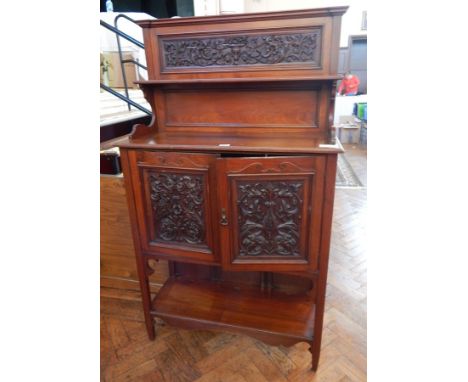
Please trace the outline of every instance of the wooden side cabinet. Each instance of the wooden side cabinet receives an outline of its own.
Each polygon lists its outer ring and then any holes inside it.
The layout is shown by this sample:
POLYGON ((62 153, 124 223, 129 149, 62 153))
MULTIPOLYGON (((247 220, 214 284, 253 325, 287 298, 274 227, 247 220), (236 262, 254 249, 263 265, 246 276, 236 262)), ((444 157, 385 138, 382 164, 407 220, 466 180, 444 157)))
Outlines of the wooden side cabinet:
POLYGON ((149 21, 138 22, 143 26, 150 79, 139 83, 155 114, 150 125, 136 125, 132 133, 119 143, 125 179, 147 330, 150 339, 156 339, 154 316, 182 328, 218 330, 245 334, 270 344, 289 346, 302 341, 309 343, 312 356, 312 369, 316 370, 319 362, 332 217, 337 157, 344 150, 334 136, 333 109, 335 92, 340 20, 346 7, 335 7, 312 10, 149 21), (155 296, 151 296, 148 281, 160 258, 169 261, 170 277, 155 296))

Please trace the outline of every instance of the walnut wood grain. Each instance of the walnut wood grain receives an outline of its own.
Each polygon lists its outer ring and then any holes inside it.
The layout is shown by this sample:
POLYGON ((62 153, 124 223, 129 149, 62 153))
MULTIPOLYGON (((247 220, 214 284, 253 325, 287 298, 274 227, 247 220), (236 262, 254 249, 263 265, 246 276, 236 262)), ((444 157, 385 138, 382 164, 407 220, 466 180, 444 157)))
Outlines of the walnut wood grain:
POLYGON ((290 346, 301 341, 308 342, 313 358, 312 369, 317 370, 320 353, 337 154, 343 151, 339 142, 334 140, 332 119, 337 71, 340 19, 347 7, 310 10, 138 22, 144 30, 149 79, 139 83, 155 115, 148 126, 137 125, 130 136, 120 142, 146 326, 150 340, 155 338, 153 317, 160 317, 170 324, 185 328, 221 330, 247 334, 270 344, 290 346), (157 272, 160 260, 169 260, 170 277, 153 300, 150 295, 149 277, 157 272))

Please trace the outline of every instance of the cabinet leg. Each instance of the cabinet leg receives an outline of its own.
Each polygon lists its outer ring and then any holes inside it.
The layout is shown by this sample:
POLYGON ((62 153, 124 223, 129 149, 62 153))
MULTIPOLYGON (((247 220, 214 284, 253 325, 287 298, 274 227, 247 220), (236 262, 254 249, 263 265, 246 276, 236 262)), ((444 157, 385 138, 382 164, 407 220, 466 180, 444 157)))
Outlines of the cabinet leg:
POLYGON ((150 340, 155 340, 155 327, 154 318, 150 315, 151 303, 151 297, 149 283, 147 279, 142 283, 141 287, 143 307, 147 332, 150 340))
POLYGON ((312 355, 312 366, 311 370, 315 372, 317 371, 319 360, 320 354, 320 350, 318 351, 314 351, 312 345, 309 347, 309 351, 312 355))
POLYGON ((149 339, 154 340, 156 335, 155 334, 155 326, 154 319, 150 313, 151 307, 151 295, 149 281, 147 277, 144 277, 142 281, 140 278, 140 283, 142 298, 143 308, 145 320, 146 327, 149 339))
POLYGON ((147 318, 145 313, 145 320, 148 336, 150 340, 154 340, 156 336, 155 329, 155 325, 153 317, 150 316, 150 314, 147 318))
POLYGON ((151 301, 151 292, 150 288, 149 277, 154 271, 155 264, 154 263, 158 260, 150 259, 141 259, 144 261, 139 261, 138 264, 141 268, 139 269, 140 277, 140 287, 142 298, 143 307, 146 327, 148 336, 150 340, 154 340, 156 336, 155 329, 155 324, 154 319, 150 313, 152 304, 151 301))

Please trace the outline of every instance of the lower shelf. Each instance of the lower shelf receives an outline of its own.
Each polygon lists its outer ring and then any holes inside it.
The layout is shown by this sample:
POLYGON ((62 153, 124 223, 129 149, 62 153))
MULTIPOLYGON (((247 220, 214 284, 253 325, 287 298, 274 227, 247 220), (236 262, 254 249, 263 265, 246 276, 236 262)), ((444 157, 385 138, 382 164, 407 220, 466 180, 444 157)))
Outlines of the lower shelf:
POLYGON ((164 285, 153 300, 151 314, 161 318, 169 324, 186 328, 219 330, 250 335, 272 345, 284 345, 288 346, 302 341, 311 342, 313 338, 314 316, 314 305, 309 296, 293 296, 271 292, 270 293, 252 289, 239 290, 216 282, 204 281, 191 281, 183 279, 170 278, 164 285))

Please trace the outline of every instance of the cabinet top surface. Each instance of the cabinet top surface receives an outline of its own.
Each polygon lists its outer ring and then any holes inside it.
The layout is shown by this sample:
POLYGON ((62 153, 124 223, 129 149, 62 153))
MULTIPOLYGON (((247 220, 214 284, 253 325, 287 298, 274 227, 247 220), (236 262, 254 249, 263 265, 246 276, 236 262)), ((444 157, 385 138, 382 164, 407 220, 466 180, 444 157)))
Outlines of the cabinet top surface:
POLYGON ((338 139, 334 145, 330 145, 323 136, 307 134, 296 134, 292 135, 284 134, 256 134, 242 135, 236 134, 228 135, 224 133, 214 134, 179 133, 151 133, 145 136, 131 140, 127 137, 122 138, 117 144, 119 147, 145 149, 202 152, 256 153, 297 154, 330 153, 340 153, 344 151, 338 139))
POLYGON ((335 7, 329 7, 309 9, 295 10, 287 11, 267 12, 249 13, 211 16, 201 16, 164 19, 139 20, 136 23, 143 28, 180 25, 195 24, 218 23, 234 21, 262 20, 263 19, 300 18, 309 17, 340 16, 344 14, 348 8, 348 6, 337 6, 335 7))

